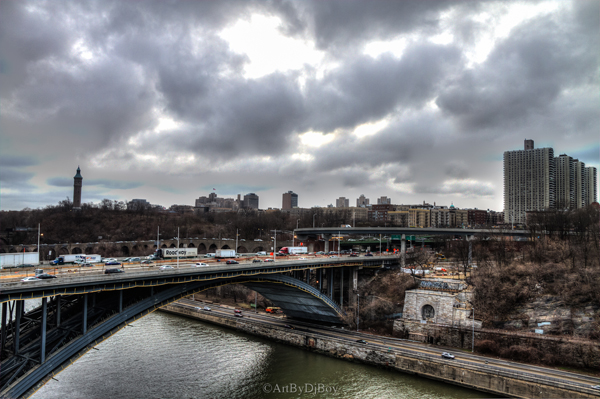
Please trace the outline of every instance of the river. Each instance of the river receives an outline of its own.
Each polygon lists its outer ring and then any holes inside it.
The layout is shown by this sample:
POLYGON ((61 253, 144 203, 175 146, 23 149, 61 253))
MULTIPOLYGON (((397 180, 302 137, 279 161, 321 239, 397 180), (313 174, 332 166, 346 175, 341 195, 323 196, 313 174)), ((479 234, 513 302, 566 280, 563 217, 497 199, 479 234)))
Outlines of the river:
POLYGON ((476 398, 490 395, 447 384, 366 365, 339 360, 239 332, 170 314, 155 312, 137 321, 97 346, 97 350, 91 350, 35 393, 32 399, 52 399, 157 398, 370 398, 476 398))

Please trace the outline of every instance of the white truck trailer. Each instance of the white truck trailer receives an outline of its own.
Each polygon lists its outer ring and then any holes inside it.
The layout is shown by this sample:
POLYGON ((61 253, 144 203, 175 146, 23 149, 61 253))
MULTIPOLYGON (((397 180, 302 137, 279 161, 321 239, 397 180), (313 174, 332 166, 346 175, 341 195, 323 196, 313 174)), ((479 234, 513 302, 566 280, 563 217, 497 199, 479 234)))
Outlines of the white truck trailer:
POLYGON ((60 255, 54 260, 50 262, 50 264, 57 265, 80 263, 84 262, 86 255, 87 254, 67 254, 63 255, 60 255))
POLYGON ((232 249, 217 249, 215 253, 215 257, 218 258, 235 258, 236 256, 236 251, 232 249))
POLYGON ((15 267, 21 264, 26 264, 39 265, 39 252, 25 252, 23 253, 4 253, 0 254, 0 268, 10 268, 15 267))
POLYGON ((180 258, 193 258, 197 257, 197 248, 163 248, 161 250, 163 259, 171 259, 179 257, 180 258))

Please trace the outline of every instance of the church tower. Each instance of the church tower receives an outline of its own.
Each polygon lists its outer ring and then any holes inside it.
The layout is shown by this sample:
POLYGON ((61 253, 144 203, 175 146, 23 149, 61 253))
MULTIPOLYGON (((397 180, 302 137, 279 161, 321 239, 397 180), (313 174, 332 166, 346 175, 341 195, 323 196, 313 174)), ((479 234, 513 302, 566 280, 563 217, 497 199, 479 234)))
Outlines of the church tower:
POLYGON ((78 166, 76 175, 74 177, 74 183, 73 204, 73 208, 74 210, 81 209, 81 199, 82 183, 82 179, 83 179, 80 173, 80 169, 78 166))

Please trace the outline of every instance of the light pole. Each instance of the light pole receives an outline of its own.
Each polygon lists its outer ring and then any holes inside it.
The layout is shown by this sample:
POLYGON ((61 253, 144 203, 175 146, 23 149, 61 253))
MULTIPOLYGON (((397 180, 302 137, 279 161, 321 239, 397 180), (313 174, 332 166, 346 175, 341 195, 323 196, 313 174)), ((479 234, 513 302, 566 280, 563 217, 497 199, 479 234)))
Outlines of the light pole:
POLYGON ((235 253, 237 256, 238 244, 238 229, 236 229, 236 240, 235 253))
POLYGON ((40 230, 40 223, 38 223, 38 230, 37 241, 38 259, 38 264, 40 264, 40 230))
POLYGON ((274 239, 273 252, 273 259, 275 262, 276 258, 276 231, 278 230, 273 230, 274 234, 273 239, 274 239))

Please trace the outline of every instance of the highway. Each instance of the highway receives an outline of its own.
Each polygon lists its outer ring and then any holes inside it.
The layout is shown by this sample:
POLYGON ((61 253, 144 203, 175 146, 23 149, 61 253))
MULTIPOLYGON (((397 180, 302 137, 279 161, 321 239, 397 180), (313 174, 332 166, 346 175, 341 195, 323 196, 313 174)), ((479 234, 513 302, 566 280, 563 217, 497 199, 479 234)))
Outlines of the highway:
MULTIPOLYGON (((490 357, 486 357, 462 351, 457 352, 456 348, 433 347, 428 345, 402 339, 380 336, 304 322, 287 319, 277 316, 264 313, 254 313, 254 311, 243 311, 244 317, 253 321, 280 327, 291 326, 295 331, 308 332, 315 335, 340 340, 347 343, 354 343, 358 340, 365 340, 368 346, 384 351, 392 350, 396 352, 436 359, 443 362, 456 362, 467 368, 486 369, 487 371, 513 373, 543 380, 549 380, 561 382, 566 385, 590 389, 594 385, 600 385, 600 378, 565 371, 556 369, 508 361, 490 357), (441 359, 441 352, 450 352, 455 355, 455 360, 441 359)), ((234 312, 232 308, 188 299, 183 299, 175 303, 180 306, 190 308, 195 308, 202 312, 207 312, 200 309, 208 305, 212 312, 221 316, 234 318, 234 312)), ((600 396, 600 389, 597 394, 600 396)))

